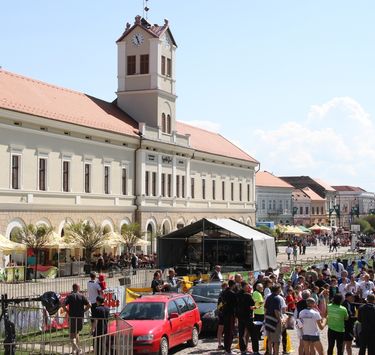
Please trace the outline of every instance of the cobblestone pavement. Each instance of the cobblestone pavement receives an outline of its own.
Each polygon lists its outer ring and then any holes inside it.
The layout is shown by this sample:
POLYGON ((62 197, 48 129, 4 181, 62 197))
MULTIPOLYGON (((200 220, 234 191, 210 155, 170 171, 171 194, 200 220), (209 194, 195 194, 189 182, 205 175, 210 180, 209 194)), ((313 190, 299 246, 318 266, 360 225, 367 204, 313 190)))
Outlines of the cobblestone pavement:
MULTIPOLYGON (((182 345, 175 348, 171 350, 170 354, 175 355, 184 355, 188 354, 205 355, 221 355, 225 352, 221 350, 217 350, 217 345, 216 338, 212 337, 202 337, 199 342, 198 346, 194 348, 191 348, 186 345, 182 345)), ((289 353, 292 355, 298 354, 298 347, 299 341, 295 331, 288 331, 288 334, 290 334, 292 343, 292 352, 289 353)), ((327 327, 321 333, 321 337, 325 355, 327 352, 327 327)), ((240 354, 240 351, 237 349, 235 343, 232 348, 232 352, 236 354, 240 354)), ((352 349, 352 355, 358 355, 359 349, 353 346, 352 349)), ((261 341, 260 353, 264 355, 264 351, 261 341)), ((251 351, 251 347, 249 347, 248 351, 251 351)), ((338 353, 334 351, 334 355, 338 353)), ((282 354, 282 351, 279 352, 282 354)))

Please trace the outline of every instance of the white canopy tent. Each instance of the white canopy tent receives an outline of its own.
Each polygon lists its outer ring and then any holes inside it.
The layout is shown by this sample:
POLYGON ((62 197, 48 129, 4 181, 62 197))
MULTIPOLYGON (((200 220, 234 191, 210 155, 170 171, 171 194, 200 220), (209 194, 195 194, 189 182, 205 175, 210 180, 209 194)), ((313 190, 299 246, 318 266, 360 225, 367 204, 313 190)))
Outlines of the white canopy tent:
POLYGON ((159 265, 163 267, 172 266, 184 261, 186 264, 190 264, 192 259, 190 255, 189 249, 197 248, 195 262, 201 263, 204 267, 206 262, 212 264, 217 262, 221 264, 225 262, 219 259, 220 250, 223 257, 228 260, 227 265, 231 262, 235 261, 236 265, 242 264, 256 271, 264 270, 270 267, 277 268, 275 245, 275 239, 250 226, 232 219, 211 219, 209 218, 200 220, 183 228, 158 238, 158 254, 159 265), (221 250, 225 244, 224 252, 221 250), (214 261, 213 254, 216 258, 214 261))

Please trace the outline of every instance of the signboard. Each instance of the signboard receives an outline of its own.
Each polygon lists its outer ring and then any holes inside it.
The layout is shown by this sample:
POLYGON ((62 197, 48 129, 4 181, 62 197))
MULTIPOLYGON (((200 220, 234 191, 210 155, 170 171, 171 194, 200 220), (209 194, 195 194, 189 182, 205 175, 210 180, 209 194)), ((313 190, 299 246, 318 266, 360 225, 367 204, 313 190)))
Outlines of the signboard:
POLYGON ((351 231, 354 232, 360 232, 360 225, 356 224, 352 224, 351 227, 351 231))

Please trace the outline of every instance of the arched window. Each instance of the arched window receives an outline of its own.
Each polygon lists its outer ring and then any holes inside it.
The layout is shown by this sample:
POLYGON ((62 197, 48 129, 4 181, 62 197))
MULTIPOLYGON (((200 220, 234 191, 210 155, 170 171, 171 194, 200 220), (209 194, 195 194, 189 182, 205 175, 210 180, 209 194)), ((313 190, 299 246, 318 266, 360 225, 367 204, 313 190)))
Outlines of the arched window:
POLYGON ((167 117, 166 128, 166 132, 169 134, 171 134, 171 117, 168 113, 167 117))
POLYGON ((162 113, 162 132, 166 132, 165 133, 167 132, 166 121, 166 117, 165 113, 162 113))
POLYGON ((149 245, 147 247, 147 254, 150 255, 152 253, 153 249, 153 241, 154 233, 153 226, 150 222, 147 226, 146 239, 149 243, 149 245))

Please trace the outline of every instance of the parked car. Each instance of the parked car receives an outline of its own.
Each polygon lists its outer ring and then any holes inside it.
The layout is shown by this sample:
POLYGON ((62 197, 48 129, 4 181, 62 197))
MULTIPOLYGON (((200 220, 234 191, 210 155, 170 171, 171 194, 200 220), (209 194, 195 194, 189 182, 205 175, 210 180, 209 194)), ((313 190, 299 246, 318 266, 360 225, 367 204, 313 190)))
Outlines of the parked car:
POLYGON ((166 294, 145 295, 126 305, 118 316, 124 320, 133 327, 133 349, 135 354, 153 354, 168 355, 169 349, 185 342, 194 347, 198 345, 198 339, 202 324, 198 308, 192 297, 187 294, 165 293, 166 294))
POLYGON ((192 287, 189 292, 194 299, 197 305, 199 310, 202 323, 202 332, 216 332, 217 328, 218 322, 217 308, 218 298, 222 290, 220 281, 216 283, 204 283, 198 284, 192 287))

